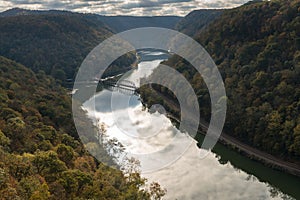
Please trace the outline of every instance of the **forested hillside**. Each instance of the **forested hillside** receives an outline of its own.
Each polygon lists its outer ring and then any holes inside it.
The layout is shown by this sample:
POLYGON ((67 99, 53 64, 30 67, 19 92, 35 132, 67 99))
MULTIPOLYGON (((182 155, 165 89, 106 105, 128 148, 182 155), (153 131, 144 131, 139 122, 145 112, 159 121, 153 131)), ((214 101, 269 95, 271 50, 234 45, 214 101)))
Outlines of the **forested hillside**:
MULTIPOLYGON (((74 79, 75 74, 80 65, 89 52, 101 42, 115 33, 129 29, 148 26, 155 27, 174 28, 175 25, 182 17, 165 16, 161 17, 142 17, 120 16, 104 16, 93 14, 84 14, 52 10, 48 11, 30 10, 16 8, 0 13, 0 55, 1 55, 30 67, 35 72, 42 70, 57 79, 63 82, 67 79, 74 79)), ((131 65, 136 59, 134 54, 128 53, 113 63, 106 75, 116 74, 130 69, 131 65)))
MULTIPOLYGON (((224 79, 228 100, 228 108, 225 128, 225 132, 257 148, 282 158, 292 160, 296 162, 300 161, 300 53, 300 0, 273 0, 261 2, 253 2, 235 9, 225 10, 222 15, 199 34, 195 34, 195 39, 201 43, 210 54, 219 68, 224 79)), ((210 111, 210 98, 204 82, 201 78, 183 58, 173 57, 166 63, 183 73, 192 84, 199 98, 204 117, 209 121, 210 111)))
MULTIPOLYGON (((85 14, 85 17, 95 20, 96 19, 109 26, 111 30, 115 33, 122 32, 130 29, 144 27, 161 27, 165 28, 174 29, 178 21, 182 19, 182 17, 176 16, 109 16, 93 14, 85 14)), ((0 13, 0 17, 17 16, 34 15, 38 15, 53 14, 59 15, 76 14, 69 11, 51 10, 44 11, 42 10, 29 10, 18 8, 14 8, 0 13)))
MULTIPOLYGON (((124 174, 118 170, 107 167, 100 163, 96 162, 94 158, 87 153, 83 146, 76 138, 78 137, 74 126, 71 114, 71 99, 66 90, 60 87, 54 79, 40 72, 35 75, 31 70, 4 57, 0 57, 0 179, 0 199, 29 199, 33 200, 40 199, 130 199, 150 199, 150 193, 139 188, 144 185, 145 180, 140 177, 138 173, 132 173, 124 174)), ((155 191, 159 191, 159 186, 155 183, 152 187, 152 194, 155 195, 155 191)), ((92 123, 84 119, 81 123, 92 123)))
MULTIPOLYGON (((4 17, 0 17, 0 55, 4 56, 30 67, 35 72, 43 71, 57 79, 63 81, 74 78, 75 73, 84 59, 92 49, 105 39, 113 34, 109 28, 96 17, 91 16, 87 17, 86 15, 66 12, 51 12, 37 15, 35 14, 20 15, 4 17)), ((125 58, 120 58, 120 64, 116 70, 120 70, 120 66, 128 69, 135 59, 134 54, 127 54, 125 58)))
POLYGON ((216 19, 222 14, 223 10, 224 9, 213 10, 215 9, 207 9, 205 10, 197 10, 193 11, 186 16, 182 19, 176 24, 175 29, 192 37, 197 34, 202 30, 209 24, 216 19))
POLYGON ((17 8, 14 8, 4 11, 0 13, 0 17, 20 16, 29 15, 37 15, 54 14, 60 14, 62 15, 71 14, 73 13, 69 11, 53 10, 31 10, 15 7, 17 8))

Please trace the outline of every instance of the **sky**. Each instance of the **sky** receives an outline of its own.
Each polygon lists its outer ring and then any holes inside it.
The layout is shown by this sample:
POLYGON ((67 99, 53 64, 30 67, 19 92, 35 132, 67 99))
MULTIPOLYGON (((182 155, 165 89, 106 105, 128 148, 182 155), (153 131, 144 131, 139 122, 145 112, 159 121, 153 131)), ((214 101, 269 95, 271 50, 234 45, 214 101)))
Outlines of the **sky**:
POLYGON ((147 16, 154 16, 169 15, 184 16, 193 10, 200 9, 225 8, 229 8, 236 7, 243 4, 249 0, 0 0, 0 12, 16 7, 28 9, 39 10, 47 10, 51 9, 62 10, 67 10, 76 12, 89 13, 93 13, 105 15, 124 15, 147 16))

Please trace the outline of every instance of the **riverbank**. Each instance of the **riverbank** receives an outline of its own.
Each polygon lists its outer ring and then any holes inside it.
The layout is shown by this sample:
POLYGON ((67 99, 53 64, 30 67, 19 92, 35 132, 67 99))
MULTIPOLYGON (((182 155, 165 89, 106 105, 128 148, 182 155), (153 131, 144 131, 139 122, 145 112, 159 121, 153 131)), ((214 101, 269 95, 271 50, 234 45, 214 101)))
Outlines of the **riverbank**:
MULTIPOLYGON (((279 170, 296 176, 300 178, 300 167, 297 163, 288 162, 265 152, 259 150, 242 142, 223 132, 222 133, 219 139, 219 142, 228 147, 251 159, 259 162, 273 169, 279 170)), ((167 104, 167 107, 170 108, 167 112, 169 118, 177 123, 181 123, 178 115, 177 117, 175 113, 180 113, 179 111, 180 106, 172 99, 166 95, 155 89, 150 87, 151 92, 158 96, 162 97, 165 104, 167 104)), ((198 129, 198 133, 204 135, 206 134, 209 125, 206 121, 201 120, 199 125, 201 129, 198 129)), ((146 107, 147 105, 147 99, 142 95, 141 100, 146 107)))
MULTIPOLYGON (((106 135, 121 143, 127 153, 132 154, 136 160, 140 160, 140 167, 141 175, 150 182, 157 182, 168 191, 164 199, 189 199, 193 200, 204 199, 275 199, 300 199, 300 193, 297 187, 300 183, 300 179, 296 176, 285 173, 278 170, 274 170, 250 159, 234 150, 225 146, 218 142, 211 152, 204 158, 199 157, 199 153, 203 151, 199 147, 204 137, 202 134, 198 134, 194 139, 183 134, 174 126, 175 120, 173 118, 174 123, 164 116, 157 113, 150 114, 143 106, 141 100, 136 96, 127 95, 120 92, 107 90, 105 89, 95 95, 88 101, 84 105, 90 116, 99 123, 105 125, 106 135), (111 106, 112 104, 111 98, 114 92, 116 100, 117 109, 112 110, 111 106), (119 119, 115 119, 116 114, 123 117, 119 119), (192 144, 185 150, 187 146, 185 142, 192 144)), ((143 57, 137 68, 133 70, 121 78, 122 79, 134 82, 139 87, 140 79, 150 77, 155 69, 163 59, 163 55, 158 52, 143 51, 139 54, 143 57)), ((163 101, 156 101, 153 95, 148 97, 153 99, 152 103, 159 103, 169 110, 163 103, 163 101)), ((158 109, 161 107, 152 107, 156 110, 165 111, 158 109)), ((156 89, 156 84, 152 86, 156 89)), ((143 87, 140 88, 143 92, 143 87)))

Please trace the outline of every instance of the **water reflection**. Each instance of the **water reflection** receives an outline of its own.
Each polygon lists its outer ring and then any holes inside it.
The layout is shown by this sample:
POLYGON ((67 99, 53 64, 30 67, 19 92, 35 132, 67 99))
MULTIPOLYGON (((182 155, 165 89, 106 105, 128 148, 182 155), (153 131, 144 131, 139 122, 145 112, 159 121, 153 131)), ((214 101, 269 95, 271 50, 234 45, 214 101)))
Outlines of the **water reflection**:
MULTIPOLYGON (((132 96, 128 107, 119 107, 119 112, 129 112, 130 119, 118 119, 118 121, 123 122, 121 130, 115 123, 111 110, 111 92, 104 90, 93 97, 95 100, 96 111, 94 111, 89 101, 84 105, 90 115, 95 117, 101 124, 105 124, 106 133, 110 138, 114 138, 122 144, 125 150, 135 154, 141 163, 143 176, 149 179, 150 182, 154 181, 159 183, 168 190, 166 199, 186 199, 190 200, 211 199, 294 199, 268 184, 249 174, 244 170, 245 166, 239 167, 230 163, 226 157, 226 152, 230 151, 222 148, 225 148, 217 144, 216 150, 203 159, 199 157, 200 151, 205 151, 198 148, 197 143, 194 139, 183 133, 180 133, 165 116, 157 112, 151 114, 144 109, 139 101, 138 97, 132 96), (192 143, 180 158, 174 162, 157 171, 149 173, 144 173, 147 168, 157 163, 169 158, 168 150, 174 154, 182 152, 176 148, 180 146, 185 142, 188 144, 192 143), (157 160, 147 157, 147 155, 158 151, 157 160), (180 135, 180 136, 174 143, 174 135, 180 135), (139 136, 138 141, 131 138, 135 136, 139 136), (158 132, 160 134, 152 135, 147 135, 154 132, 158 132), (173 144, 168 148, 163 148, 168 144, 173 144), (219 155, 225 151, 225 157, 219 155), (130 135, 125 134, 130 132, 130 135)), ((163 53, 146 51, 139 54, 145 59, 139 64, 138 68, 125 78, 137 83, 140 77, 146 76, 150 75, 152 71, 162 60, 163 53)), ((127 99, 123 94, 116 94, 120 102, 127 99)))

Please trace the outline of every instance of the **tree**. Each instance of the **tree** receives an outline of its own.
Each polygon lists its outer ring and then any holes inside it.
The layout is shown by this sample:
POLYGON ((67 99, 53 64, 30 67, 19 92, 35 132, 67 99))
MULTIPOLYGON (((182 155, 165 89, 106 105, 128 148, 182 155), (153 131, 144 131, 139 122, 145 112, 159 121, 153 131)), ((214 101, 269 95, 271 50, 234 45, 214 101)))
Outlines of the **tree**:
POLYGON ((65 162, 67 166, 71 166, 73 165, 74 155, 74 150, 69 146, 67 146, 63 144, 59 144, 57 147, 57 151, 56 149, 59 159, 65 162))
POLYGON ((36 168, 38 173, 44 176, 46 176, 59 173, 65 171, 67 168, 65 164, 65 163, 60 160, 59 159, 57 153, 53 151, 49 151, 45 152, 37 151, 35 154, 35 156, 32 162, 33 164, 36 168))
POLYGON ((7 188, 8 184, 9 176, 6 171, 5 169, 1 168, 0 169, 0 191, 6 188, 7 188))
POLYGON ((150 194, 153 200, 158 200, 162 199, 162 197, 166 195, 167 190, 166 189, 162 189, 161 187, 158 183, 154 182, 155 183, 151 183, 150 188, 150 194))
POLYGON ((43 178, 39 176, 30 176, 25 178, 24 178, 19 182, 20 188, 20 195, 22 198, 23 199, 28 199, 32 200, 39 199, 44 200, 42 199, 47 199, 51 196, 50 195, 49 189, 47 184, 43 178))
POLYGON ((60 184, 63 186, 67 193, 67 195, 69 198, 73 198, 77 195, 81 195, 80 194, 84 188, 84 187, 88 187, 92 182, 92 177, 89 175, 79 170, 68 170, 70 171, 66 171, 61 174, 61 178, 59 180, 60 184))
POLYGON ((5 136, 3 132, 0 130, 0 146, 5 147, 3 148, 8 148, 8 146, 9 146, 11 141, 10 140, 9 138, 5 136))

